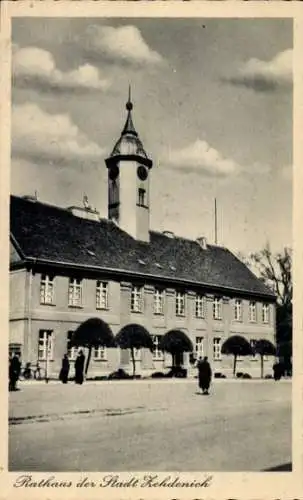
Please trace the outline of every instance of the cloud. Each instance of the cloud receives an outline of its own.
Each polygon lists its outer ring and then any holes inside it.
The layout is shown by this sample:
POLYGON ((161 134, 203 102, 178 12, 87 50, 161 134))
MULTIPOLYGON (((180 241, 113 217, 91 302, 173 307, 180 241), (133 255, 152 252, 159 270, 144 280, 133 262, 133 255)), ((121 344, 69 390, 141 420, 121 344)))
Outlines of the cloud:
POLYGON ((93 142, 84 134, 79 129, 72 121, 67 114, 61 114, 51 115, 42 110, 36 104, 26 103, 25 104, 13 106, 12 113, 12 153, 14 157, 21 158, 39 164, 47 163, 62 166, 70 165, 77 168, 87 161, 99 162, 104 152, 97 144, 93 142))
POLYGON ((51 90, 75 92, 90 90, 106 90, 110 85, 109 79, 100 78, 100 71, 95 66, 88 64, 84 64, 73 70, 64 72, 56 68, 56 64, 52 54, 45 50, 35 47, 27 47, 21 48, 15 47, 13 51, 13 81, 19 86, 24 86, 37 87, 42 90, 51 90))
POLYGON ((292 84, 292 50, 289 49, 277 54, 271 61, 263 61, 255 58, 251 59, 241 66, 233 76, 224 78, 223 80, 235 85, 247 87, 256 91, 263 92, 289 88, 292 84))
POLYGON ((178 170, 186 173, 191 172, 207 176, 226 176, 237 173, 242 168, 236 162, 231 159, 225 158, 220 152, 213 148, 205 141, 198 139, 195 142, 181 149, 170 152, 166 159, 168 167, 177 168, 178 170))
POLYGON ((144 40, 140 31, 137 27, 130 25, 117 27, 92 25, 85 33, 84 36, 79 38, 79 40, 85 52, 86 56, 93 58, 95 61, 104 58, 108 61, 115 62, 115 61, 128 64, 147 65, 153 65, 165 62, 162 57, 158 52, 151 49, 144 40))

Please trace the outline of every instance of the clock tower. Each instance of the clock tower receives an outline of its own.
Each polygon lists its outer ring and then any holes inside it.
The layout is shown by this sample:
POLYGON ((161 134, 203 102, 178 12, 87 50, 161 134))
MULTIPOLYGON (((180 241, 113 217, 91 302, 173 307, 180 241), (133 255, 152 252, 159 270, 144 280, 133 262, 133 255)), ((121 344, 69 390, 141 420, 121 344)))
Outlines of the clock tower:
POLYGON ((143 241, 149 242, 150 208, 150 177, 152 165, 152 160, 148 158, 141 141, 134 127, 132 116, 133 105, 131 101, 131 94, 129 88, 129 97, 126 104, 127 116, 125 124, 120 137, 116 143, 110 156, 105 160, 108 171, 108 218, 116 221, 120 228, 128 233, 134 238, 143 241))

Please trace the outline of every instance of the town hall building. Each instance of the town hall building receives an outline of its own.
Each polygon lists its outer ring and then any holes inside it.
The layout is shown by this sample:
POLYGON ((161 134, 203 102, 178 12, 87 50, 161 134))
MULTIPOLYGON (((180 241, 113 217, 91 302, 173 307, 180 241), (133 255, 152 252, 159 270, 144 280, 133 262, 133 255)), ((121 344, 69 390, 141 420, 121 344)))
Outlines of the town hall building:
MULTIPOLYGON (((101 218, 98 212, 90 207, 86 198, 82 207, 62 208, 41 202, 35 197, 23 197, 11 196, 10 213, 10 352, 19 352, 23 362, 39 363, 42 367, 48 362, 50 374, 57 378, 63 355, 67 352, 72 365, 78 350, 69 344, 74 331, 84 320, 98 316, 108 323, 115 335, 124 325, 134 323, 143 325, 153 337, 155 349, 152 353, 144 349, 136 351, 137 372, 146 375, 170 369, 171 356, 158 349, 163 334, 172 329, 182 330, 193 343, 193 354, 183 353, 182 365, 191 372, 191 360, 207 354, 214 371, 230 374, 232 370, 232 359, 221 354, 222 343, 230 336, 237 334, 245 337, 252 344, 261 337, 275 343, 275 295, 235 256, 226 248, 208 243, 203 236, 195 241, 180 237, 168 231, 160 232, 150 230, 150 186, 153 161, 147 155, 133 123, 132 112, 133 105, 130 98, 126 104, 127 116, 123 130, 110 155, 105 161, 108 174, 108 218, 101 218)), ((131 372, 131 362, 128 350, 101 347, 94 349, 89 372, 91 376, 106 375, 120 368, 131 372)), ((259 365, 252 356, 238 361, 238 369, 252 374, 259 373, 259 365)), ((271 370, 271 364, 268 360, 264 370, 271 370)))

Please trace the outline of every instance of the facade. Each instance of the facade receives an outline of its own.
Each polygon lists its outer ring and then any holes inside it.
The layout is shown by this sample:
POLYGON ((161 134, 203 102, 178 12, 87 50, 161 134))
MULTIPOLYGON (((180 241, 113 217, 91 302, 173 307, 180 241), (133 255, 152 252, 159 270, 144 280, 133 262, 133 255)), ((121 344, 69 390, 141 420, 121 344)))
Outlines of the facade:
MULTIPOLYGON (((133 124, 130 97, 127 104, 127 119, 120 137, 106 163, 108 171, 108 219, 101 219, 98 213, 90 208, 86 199, 83 207, 58 208, 27 197, 11 196, 10 310, 10 350, 20 352, 23 362, 45 365, 48 358, 48 371, 56 377, 59 371, 63 354, 67 352, 72 363, 76 356, 76 349, 69 346, 72 333, 82 322, 92 317, 99 317, 109 323, 115 335, 123 326, 132 323, 142 324, 153 336, 155 348, 153 353, 143 349, 136 353, 137 372, 148 375, 156 371, 163 371, 171 365, 170 356, 157 349, 162 336, 171 329, 182 329, 192 341, 195 355, 183 354, 182 364, 191 372, 192 358, 207 354, 215 372, 231 373, 233 358, 221 355, 221 346, 225 339, 234 334, 244 335, 251 343, 262 337, 275 342, 275 295, 241 262, 226 248, 208 244, 204 237, 194 241, 178 237, 168 232, 161 233, 150 230, 150 186, 153 163, 146 153, 133 124)), ((130 352, 117 349, 98 348, 94 350, 90 370, 90 376, 106 375, 120 367, 131 371, 130 352)), ((238 370, 253 374, 260 372, 259 363, 253 358, 246 358, 238 362, 238 370)), ((269 360, 265 365, 265 372, 271 370, 272 364, 269 360)))

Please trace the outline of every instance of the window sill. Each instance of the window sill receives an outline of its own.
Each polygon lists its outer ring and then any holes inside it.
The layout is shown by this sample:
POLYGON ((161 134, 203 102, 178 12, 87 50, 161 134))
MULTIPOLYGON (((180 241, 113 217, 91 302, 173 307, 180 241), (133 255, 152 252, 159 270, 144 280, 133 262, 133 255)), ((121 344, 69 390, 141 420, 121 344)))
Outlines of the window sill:
POLYGON ((214 318, 213 316, 213 320, 218 321, 222 321, 222 318, 214 318))
POLYGON ((205 319, 205 316, 199 316, 195 315, 195 319, 205 319))
POLYGON ((138 314, 143 314, 143 311, 131 310, 131 313, 138 314))
POLYGON ((222 362, 222 359, 213 359, 214 362, 222 362))
POLYGON ((68 308, 77 309, 83 309, 83 306, 81 305, 72 305, 68 304, 68 308))
POLYGON ((96 363, 102 362, 106 362, 109 360, 105 359, 97 359, 93 358, 93 362, 98 362, 96 363))
POLYGON ((176 313, 176 317, 183 318, 185 318, 185 314, 180 314, 176 313))
POLYGON ((136 206, 139 207, 147 209, 150 208, 148 206, 143 204, 137 203, 136 206))
POLYGON ((155 316, 159 316, 163 317, 164 315, 164 313, 162 312, 155 312, 153 313, 155 316))
POLYGON ((98 311, 102 311, 100 310, 105 311, 109 311, 110 310, 109 307, 96 307, 97 312, 98 311))
POLYGON ((45 306, 55 307, 57 305, 54 303, 48 303, 40 302, 40 305, 45 306))

